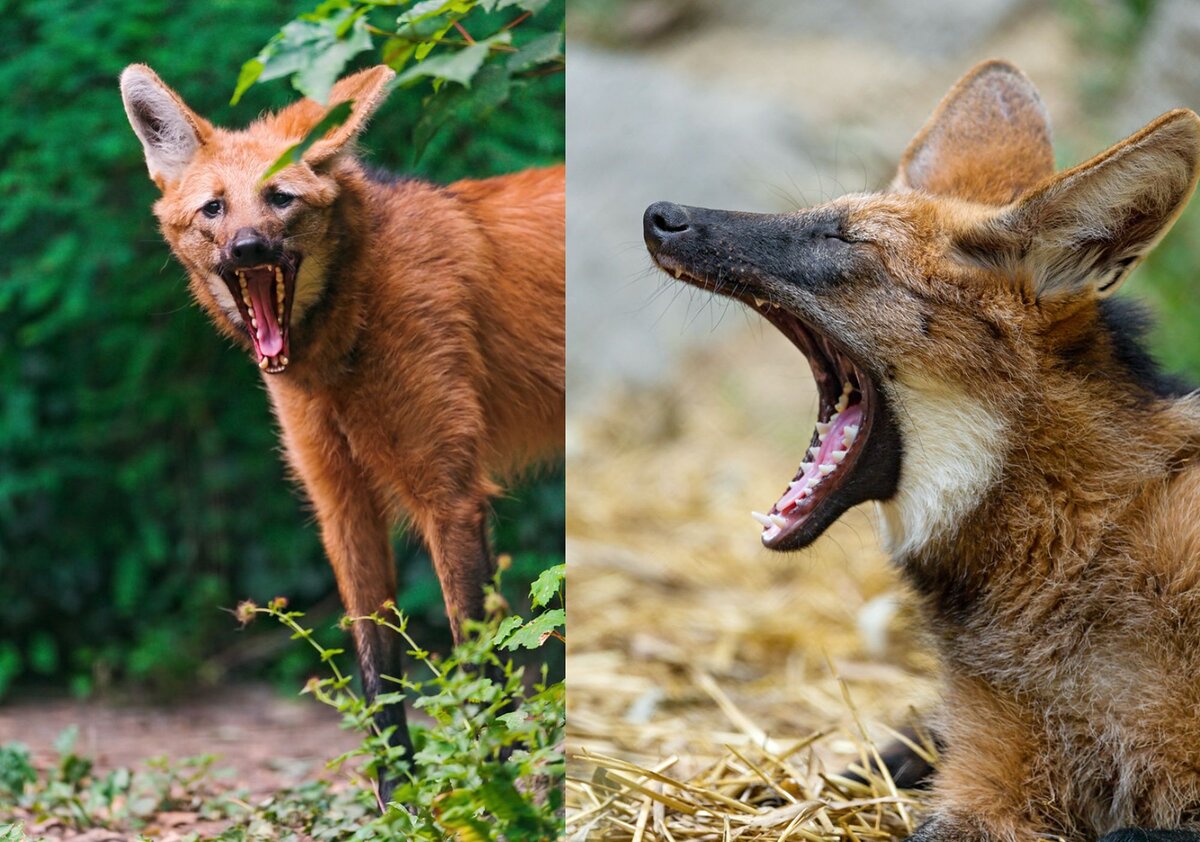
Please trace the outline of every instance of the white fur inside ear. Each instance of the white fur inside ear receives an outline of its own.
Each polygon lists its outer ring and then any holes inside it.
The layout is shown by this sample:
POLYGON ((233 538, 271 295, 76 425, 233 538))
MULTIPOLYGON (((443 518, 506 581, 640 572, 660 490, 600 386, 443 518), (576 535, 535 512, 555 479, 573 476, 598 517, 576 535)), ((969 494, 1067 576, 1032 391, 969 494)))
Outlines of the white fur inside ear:
POLYGON ((134 130, 142 144, 151 177, 177 180, 194 156, 201 143, 195 128, 175 99, 162 86, 158 80, 136 70, 128 70, 121 77, 121 91, 127 115, 134 130))
POLYGON ((981 402, 946 384, 926 380, 922 382, 892 382, 885 387, 892 401, 903 448, 901 472, 896 494, 888 501, 879 504, 882 538, 885 548, 898 562, 933 540, 951 533, 975 508, 1000 473, 1005 424, 981 402))

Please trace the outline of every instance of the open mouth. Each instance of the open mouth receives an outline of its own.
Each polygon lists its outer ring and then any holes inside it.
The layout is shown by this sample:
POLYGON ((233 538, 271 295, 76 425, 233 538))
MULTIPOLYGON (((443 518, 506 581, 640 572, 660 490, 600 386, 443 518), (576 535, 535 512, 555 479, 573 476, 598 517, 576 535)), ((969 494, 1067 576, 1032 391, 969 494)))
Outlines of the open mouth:
POLYGON ((868 372, 838 342, 785 309, 756 296, 693 275, 676 260, 661 254, 653 256, 660 266, 682 281, 739 300, 756 310, 790 340, 806 356, 816 382, 819 399, 818 416, 805 457, 781 496, 768 511, 751 513, 762 527, 761 540, 766 547, 779 550, 799 549, 812 542, 849 507, 868 499, 883 499, 890 495, 898 468, 898 444, 890 431, 886 402, 868 372))
POLYGON ((796 538, 808 537, 802 544, 808 543, 849 505, 836 506, 839 490, 850 483, 863 464, 862 456, 872 431, 873 407, 877 399, 871 380, 851 358, 831 340, 808 327, 797 318, 774 306, 763 303, 757 306, 761 313, 799 348, 808 360, 818 388, 818 416, 805 457, 785 491, 767 513, 754 512, 753 517, 763 526, 762 541, 769 546, 796 544, 796 538), (824 508, 838 508, 830 517, 815 517, 824 508), (817 529, 811 536, 804 536, 810 520, 817 529))
POLYGON ((295 282, 300 260, 299 256, 285 256, 280 263, 267 263, 252 267, 237 267, 224 270, 221 274, 231 291, 254 347, 259 368, 270 374, 282 373, 289 365, 289 325, 295 282))

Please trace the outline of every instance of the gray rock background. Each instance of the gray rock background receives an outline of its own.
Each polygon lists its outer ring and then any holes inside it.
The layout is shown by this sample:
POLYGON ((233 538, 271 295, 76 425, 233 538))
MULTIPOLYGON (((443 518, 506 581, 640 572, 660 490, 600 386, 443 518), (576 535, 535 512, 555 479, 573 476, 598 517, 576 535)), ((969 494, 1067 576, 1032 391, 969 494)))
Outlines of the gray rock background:
POLYGON ((1200 107, 1200 1, 1160 0, 1137 40, 1122 0, 1091 0, 1072 18, 1058 4, 1033 0, 673 0, 608 1, 601 25, 576 26, 574 7, 569 19, 568 130, 568 347, 569 411, 574 414, 602 405, 610 389, 656 383, 669 377, 681 352, 752 324, 740 308, 684 288, 652 268, 640 239, 644 207, 660 198, 695 205, 775 212, 886 183, 903 148, 953 82, 976 62, 997 56, 1013 61, 1037 83, 1054 121, 1060 166, 1083 161, 1171 107, 1200 107), (1123 61, 1095 48, 1087 27, 1103 27, 1108 39, 1131 38, 1123 61), (602 46, 605 25, 620 50, 602 46), (625 20, 642 21, 642 30, 620 29, 625 20), (1097 78, 1108 87, 1098 97, 1097 78), (659 29, 646 32, 647 19, 659 29))

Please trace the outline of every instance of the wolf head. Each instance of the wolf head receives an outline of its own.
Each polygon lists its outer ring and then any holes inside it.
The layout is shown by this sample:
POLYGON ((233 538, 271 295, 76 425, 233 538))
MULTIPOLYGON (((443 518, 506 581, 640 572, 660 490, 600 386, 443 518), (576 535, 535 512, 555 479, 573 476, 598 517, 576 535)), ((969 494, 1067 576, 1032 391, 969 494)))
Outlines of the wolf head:
POLYGON ((373 67, 339 81, 331 92, 330 105, 353 100, 351 115, 308 148, 301 160, 263 181, 262 176, 289 147, 303 140, 328 110, 312 100, 302 100, 239 131, 217 128, 195 113, 146 65, 130 65, 121 75, 120 86, 126 112, 143 149, 151 178, 163 194, 153 208, 167 242, 191 276, 191 290, 221 329, 250 347, 260 368, 275 375, 288 367, 292 326, 301 322, 308 307, 320 298, 329 263, 341 235, 335 211, 351 161, 346 153, 383 96, 393 72, 385 66, 373 67))
MULTIPOLYGON (((883 193, 850 195, 811 209, 777 215, 734 213, 657 202, 644 215, 644 238, 655 263, 681 280, 748 304, 784 333, 806 355, 820 391, 820 410, 808 453, 790 485, 767 514, 757 514, 766 547, 784 550, 808 545, 849 507, 865 500, 883 501, 885 538, 895 556, 911 552, 961 522, 998 480, 1006 453, 1032 428, 1050 423, 1038 410, 1048 389, 1082 397, 1089 381, 1111 381, 1129 403, 1153 399, 1156 383, 1136 344, 1114 327, 1120 308, 1107 298, 1171 226, 1195 188, 1200 156, 1200 118, 1185 109, 1165 114, 1126 140, 1080 166, 1055 174, 1047 115, 1033 85, 1015 67, 989 61, 973 69, 954 87, 904 153, 894 183, 883 193)), ((1070 397, 1062 397, 1056 420, 1071 419, 1070 397)), ((1061 439, 1088 433, 1082 428, 1051 431, 1061 439)))

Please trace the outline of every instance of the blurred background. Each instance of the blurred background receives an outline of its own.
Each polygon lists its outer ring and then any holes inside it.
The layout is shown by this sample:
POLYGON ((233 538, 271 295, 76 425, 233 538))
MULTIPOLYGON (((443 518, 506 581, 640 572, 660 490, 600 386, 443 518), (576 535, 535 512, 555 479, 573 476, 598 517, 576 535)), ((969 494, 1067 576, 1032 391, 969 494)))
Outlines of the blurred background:
MULTIPOLYGON (((1200 107, 1200 5, 1190 0, 945 0, 742 0, 572 0, 567 24, 573 63, 568 80, 568 334, 569 338, 568 523, 571 611, 568 661, 570 750, 577 758, 572 782, 577 832, 625 838, 645 803, 640 792, 602 787, 617 757, 708 785, 728 776, 727 794, 741 794, 761 770, 778 780, 791 776, 764 752, 756 768, 735 753, 753 746, 789 746, 817 734, 815 761, 834 771, 858 756, 857 731, 839 677, 871 734, 882 739, 935 698, 928 652, 911 630, 904 591, 877 545, 873 507, 859 507, 804 553, 783 556, 762 550, 750 511, 768 506, 794 471, 808 442, 816 409, 808 365, 789 343, 744 308, 685 287, 652 268, 640 235, 643 209, 655 201, 775 213, 888 184, 902 150, 952 84, 981 59, 1006 58, 1021 67, 1041 91, 1052 119, 1059 167, 1083 162, 1175 106, 1200 107)), ((1145 301, 1159 319, 1152 346, 1167 367, 1200 383, 1200 203, 1196 201, 1121 293, 1145 301)), ((780 838, 781 827, 763 826, 764 838, 780 838)), ((656 804, 650 829, 666 820, 656 804)))
MULTIPOLYGON (((345 639, 333 626, 342 610, 303 495, 285 476, 274 422, 254 364, 217 335, 187 294, 185 274, 157 232, 150 205, 158 198, 121 105, 116 76, 128 62, 147 62, 198 111, 219 125, 244 126, 259 112, 297 98, 284 79, 253 86, 235 109, 228 105, 240 69, 281 26, 316 3, 249 0, 173 3, 162 0, 114 0, 105 3, 5 2, 0 15, 0 163, 0 590, 0 696, 41 700, 56 693, 170 699, 233 679, 270 677, 293 693, 316 659, 271 623, 240 630, 229 612, 240 600, 287 596, 329 645, 345 639)), ((444 129, 416 163, 407 145, 426 90, 397 91, 381 109, 361 142, 369 162, 441 181, 494 174, 563 159, 563 80, 560 74, 522 90, 484 122, 444 129)), ((519 608, 536 573, 563 557, 562 471, 553 469, 514 490, 498 506, 497 550, 514 556, 506 591, 519 608)), ((415 616, 414 637, 430 649, 446 651, 450 639, 437 583, 424 550, 398 536, 401 608, 415 616)), ((540 17, 553 30, 564 0, 540 17)), ((358 65, 377 62, 377 52, 359 56, 358 65)))

